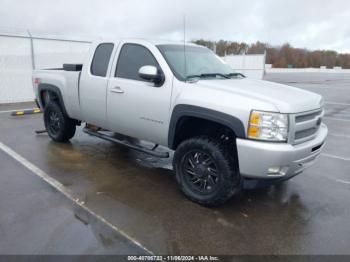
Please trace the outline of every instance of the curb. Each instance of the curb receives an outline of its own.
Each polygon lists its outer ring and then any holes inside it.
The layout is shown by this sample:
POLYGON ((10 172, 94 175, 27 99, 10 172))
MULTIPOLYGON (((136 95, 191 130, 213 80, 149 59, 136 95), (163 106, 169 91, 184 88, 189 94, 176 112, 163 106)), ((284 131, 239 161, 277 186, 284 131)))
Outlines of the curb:
POLYGON ((33 109, 29 109, 25 110, 15 111, 11 112, 11 115, 14 116, 19 116, 24 115, 35 114, 42 113, 41 109, 39 108, 35 108, 33 109))

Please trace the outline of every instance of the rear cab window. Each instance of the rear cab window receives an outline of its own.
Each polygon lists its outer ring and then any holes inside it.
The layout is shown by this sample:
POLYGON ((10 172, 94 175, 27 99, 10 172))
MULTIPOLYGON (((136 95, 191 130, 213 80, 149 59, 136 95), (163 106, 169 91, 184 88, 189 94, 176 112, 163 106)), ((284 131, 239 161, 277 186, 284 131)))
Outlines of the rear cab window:
POLYGON ((92 75, 103 77, 106 77, 107 71, 114 45, 113 43, 100 43, 96 48, 91 65, 91 66, 90 70, 92 75))

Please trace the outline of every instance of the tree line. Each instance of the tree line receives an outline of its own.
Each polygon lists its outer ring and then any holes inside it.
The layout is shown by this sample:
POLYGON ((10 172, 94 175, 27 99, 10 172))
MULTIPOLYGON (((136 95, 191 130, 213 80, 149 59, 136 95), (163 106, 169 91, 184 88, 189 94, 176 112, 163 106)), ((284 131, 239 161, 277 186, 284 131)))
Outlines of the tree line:
POLYGON ((280 46, 272 46, 267 43, 257 42, 252 44, 248 44, 243 42, 238 42, 221 40, 216 42, 201 39, 193 41, 194 43, 205 46, 213 50, 220 56, 236 54, 262 54, 266 51, 266 63, 278 68, 285 68, 289 67, 298 68, 304 68, 311 67, 318 68, 321 66, 326 66, 327 68, 340 67, 346 69, 350 69, 350 54, 344 54, 331 50, 316 50, 312 51, 304 48, 294 48, 288 42, 280 46))

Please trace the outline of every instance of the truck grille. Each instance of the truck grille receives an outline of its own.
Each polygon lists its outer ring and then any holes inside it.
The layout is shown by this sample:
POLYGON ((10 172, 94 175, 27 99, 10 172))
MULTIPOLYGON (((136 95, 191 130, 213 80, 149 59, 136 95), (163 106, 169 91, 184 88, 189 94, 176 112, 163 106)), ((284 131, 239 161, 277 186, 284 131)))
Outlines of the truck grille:
POLYGON ((315 110, 296 114, 292 114, 290 120, 290 129, 289 140, 291 144, 298 144, 312 139, 316 136, 320 126, 324 112, 323 108, 315 110))

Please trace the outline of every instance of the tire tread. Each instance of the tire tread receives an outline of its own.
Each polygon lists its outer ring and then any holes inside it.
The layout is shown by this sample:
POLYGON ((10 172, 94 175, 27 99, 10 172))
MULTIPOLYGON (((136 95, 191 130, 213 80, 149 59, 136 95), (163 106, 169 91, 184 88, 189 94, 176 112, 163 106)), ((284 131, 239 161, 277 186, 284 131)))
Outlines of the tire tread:
POLYGON ((66 142, 70 140, 75 134, 76 130, 76 126, 75 121, 66 116, 63 112, 60 106, 55 102, 49 102, 46 106, 44 112, 44 121, 46 129, 47 130, 49 135, 54 141, 59 142, 66 142), (48 131, 47 124, 48 112, 52 110, 56 112, 61 120, 62 122, 63 129, 55 136, 48 131))
POLYGON ((183 141, 179 146, 174 155, 173 164, 176 175, 176 178, 179 185, 184 194, 191 200, 205 206, 217 206, 223 204, 235 194, 239 192, 241 187, 241 179, 238 171, 238 167, 236 159, 234 152, 221 142, 208 136, 199 136, 183 141), (219 159, 226 167, 229 172, 221 177, 224 181, 221 188, 217 193, 214 198, 210 199, 201 199, 193 196, 183 185, 181 181, 179 168, 179 164, 182 156, 188 149, 199 146, 202 146, 206 148, 210 148, 214 155, 214 158, 219 159))

